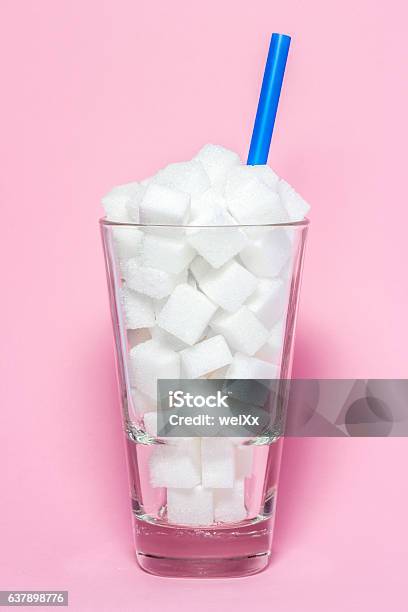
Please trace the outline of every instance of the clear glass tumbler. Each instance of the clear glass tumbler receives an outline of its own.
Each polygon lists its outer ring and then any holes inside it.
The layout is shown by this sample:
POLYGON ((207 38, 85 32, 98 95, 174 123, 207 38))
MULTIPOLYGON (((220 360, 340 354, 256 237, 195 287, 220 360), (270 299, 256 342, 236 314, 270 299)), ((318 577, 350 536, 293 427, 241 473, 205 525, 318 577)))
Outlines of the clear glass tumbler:
POLYGON ((116 350, 117 366, 127 452, 137 560, 145 571, 161 576, 220 577, 244 576, 258 572, 267 566, 270 558, 283 433, 272 429, 259 436, 244 438, 224 438, 218 451, 208 451, 208 438, 166 438, 157 436, 157 381, 168 379, 290 379, 293 342, 301 273, 308 221, 273 225, 191 227, 120 224, 101 219, 101 224, 116 350))

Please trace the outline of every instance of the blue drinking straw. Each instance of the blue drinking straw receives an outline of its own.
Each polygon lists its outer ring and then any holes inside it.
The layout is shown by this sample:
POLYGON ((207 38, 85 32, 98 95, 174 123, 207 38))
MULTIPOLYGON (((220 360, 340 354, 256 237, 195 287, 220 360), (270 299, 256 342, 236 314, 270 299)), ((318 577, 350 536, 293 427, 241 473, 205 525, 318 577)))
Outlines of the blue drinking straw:
POLYGON ((254 127, 247 162, 248 165, 259 165, 267 163, 269 151, 280 95, 289 48, 291 39, 288 35, 273 33, 271 39, 264 75, 258 105, 254 127))

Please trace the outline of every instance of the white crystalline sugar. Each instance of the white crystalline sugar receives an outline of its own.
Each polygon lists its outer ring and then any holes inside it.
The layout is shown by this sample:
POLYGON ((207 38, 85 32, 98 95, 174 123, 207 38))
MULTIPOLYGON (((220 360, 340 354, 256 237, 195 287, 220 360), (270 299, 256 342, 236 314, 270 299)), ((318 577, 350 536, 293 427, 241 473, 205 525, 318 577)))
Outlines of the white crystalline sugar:
POLYGON ((268 339, 269 332, 256 317, 246 306, 242 306, 239 310, 231 314, 227 313, 217 314, 212 320, 210 324, 212 328, 215 332, 223 335, 231 348, 251 356, 259 350, 268 339))
POLYGON ((202 483, 203 487, 216 489, 223 488, 232 488, 234 484, 235 473, 234 456, 234 446, 228 438, 201 438, 202 483))
POLYGON ((183 225, 188 219, 190 203, 190 196, 184 192, 167 186, 159 185, 153 183, 148 186, 139 206, 140 210, 140 221, 142 224, 175 225, 183 225))
POLYGON ((186 162, 181 162, 173 163, 158 172, 153 179, 154 184, 162 185, 181 191, 192 196, 201 194, 208 190, 211 186, 210 180, 201 162, 196 159, 186 162))
POLYGON ((185 438, 176 440, 171 444, 164 444, 155 446, 149 459, 149 466, 150 482, 153 487, 168 487, 182 489, 191 489, 200 484, 201 480, 200 447, 200 438, 185 438))
POLYGON ((225 366, 231 363, 232 359, 232 355, 226 342, 222 336, 218 335, 202 341, 192 347, 185 349, 180 352, 181 364, 181 376, 184 378, 198 378, 225 366))
POLYGON ((272 279, 260 279, 256 289, 246 303, 248 307, 266 327, 271 328, 279 319, 283 313, 287 302, 288 292, 287 284, 281 278, 277 277, 272 279))
POLYGON ((226 199, 233 199, 241 194, 244 188, 255 179, 256 182, 261 182, 270 189, 276 192, 277 190, 279 178, 277 174, 267 165, 258 165, 254 166, 248 165, 243 165, 232 168, 228 175, 225 191, 226 199))
POLYGON ((245 495, 244 480, 237 480, 234 485, 234 487, 230 489, 214 491, 214 517, 216 522, 227 523, 234 523, 247 519, 247 511, 245 507, 245 495))
POLYGON ((169 333, 157 326, 154 326, 150 331, 153 338, 158 341, 164 346, 178 352, 186 348, 188 345, 184 342, 172 334, 169 333))
POLYGON ((290 220, 294 222, 303 220, 309 211, 311 206, 296 192, 292 186, 282 179, 278 182, 278 192, 289 216, 290 220))
POLYGON ((239 157, 236 153, 221 146, 212 144, 206 144, 197 154, 196 158, 200 160, 203 165, 206 172, 210 179, 211 183, 216 185, 225 181, 228 173, 232 168, 238 165, 241 165, 241 161, 239 157))
POLYGON ((230 312, 236 311, 255 290, 259 280, 235 260, 231 260, 218 269, 211 269, 203 276, 199 282, 200 289, 214 302, 222 308, 230 312))
POLYGON ((199 341, 217 308, 204 294, 187 284, 182 284, 177 286, 160 312, 157 318, 157 322, 160 327, 183 341, 188 345, 192 345, 199 341))
POLYGON ((218 268, 242 251, 248 242, 248 238, 243 230, 236 226, 236 222, 227 211, 223 210, 205 212, 194 221, 194 225, 199 225, 204 227, 192 227, 187 230, 187 238, 189 242, 204 259, 214 268, 218 268), (206 227, 206 226, 216 225, 219 227, 206 227))
POLYGON ((132 404, 133 404, 134 412, 137 414, 142 414, 146 412, 150 413, 156 410, 156 403, 154 399, 142 393, 136 388, 131 388, 132 404))
POLYGON ((141 261, 144 266, 163 270, 173 274, 178 274, 188 267, 195 255, 195 251, 185 240, 169 238, 161 235, 156 235, 146 234, 142 244, 141 261))
POLYGON ((242 184, 241 188, 235 196, 227 198, 228 209, 232 215, 239 223, 251 225, 260 224, 270 224, 283 223, 287 222, 289 218, 277 192, 273 190, 260 179, 253 177, 242 184))
POLYGON ((150 412, 146 412, 143 416, 144 427, 146 432, 152 437, 157 437, 157 413, 156 411, 152 411, 150 412))
POLYGON ((238 445, 235 449, 235 465, 236 479, 239 480, 243 479, 252 475, 253 463, 253 446, 247 445, 238 445))
POLYGON ((130 352, 131 379, 133 385, 143 393, 148 395, 154 399, 157 397, 157 381, 160 379, 176 379, 180 377, 180 358, 178 353, 165 346, 153 339, 132 348, 130 352))
POLYGON ((127 285, 132 289, 155 299, 160 299, 167 296, 172 292, 179 282, 182 282, 185 276, 178 276, 155 268, 140 266, 138 259, 130 259, 123 265, 123 274, 127 285))
POLYGON ((153 305, 151 298, 137 293, 125 287, 121 288, 121 298, 125 321, 126 329, 134 329, 150 327, 155 324, 155 317, 153 305))
POLYGON ((143 328, 138 329, 127 329, 127 336, 128 344, 129 348, 130 348, 151 339, 151 335, 149 329, 143 328))
POLYGON ((213 187, 202 194, 196 196, 192 196, 190 210, 190 225, 198 225, 202 215, 206 214, 210 211, 216 212, 222 210, 226 210, 227 206, 227 203, 225 199, 216 188, 213 187))
POLYGON ((134 194, 128 201, 126 205, 127 210, 129 218, 132 223, 139 223, 140 219, 140 204, 144 196, 146 190, 146 186, 140 185, 138 191, 134 193, 134 194))
POLYGON ((190 271, 198 284, 206 274, 213 269, 207 261, 201 256, 197 256, 190 265, 190 271))
POLYGON ((274 228, 263 231, 261 236, 251 241, 240 253, 240 258, 246 268, 259 277, 273 277, 278 276, 291 254, 291 244, 285 232, 285 228, 274 228))
POLYGON ((121 262, 123 262, 131 258, 135 258, 140 256, 142 246, 143 232, 135 227, 115 227, 113 230, 113 247, 115 254, 121 262))
POLYGON ((207 526, 212 524, 214 519, 213 498, 213 492, 200 486, 190 489, 180 489, 176 488, 167 490, 167 517, 169 522, 180 525, 201 526, 207 526))
POLYGON ((102 204, 104 208, 106 217, 109 221, 126 223, 132 221, 129 215, 128 208, 128 204, 133 200, 137 200, 139 194, 141 190, 140 184, 136 182, 132 182, 122 185, 116 186, 107 194, 102 199, 102 204))
POLYGON ((284 338, 286 323, 284 316, 279 322, 275 324, 271 330, 268 340, 258 352, 257 351, 256 357, 276 364, 280 362, 284 343, 284 338))
POLYGON ((275 365, 263 360, 245 355, 240 353, 236 353, 232 362, 226 374, 226 379, 239 379, 262 380, 272 380, 279 377, 279 368, 275 365))

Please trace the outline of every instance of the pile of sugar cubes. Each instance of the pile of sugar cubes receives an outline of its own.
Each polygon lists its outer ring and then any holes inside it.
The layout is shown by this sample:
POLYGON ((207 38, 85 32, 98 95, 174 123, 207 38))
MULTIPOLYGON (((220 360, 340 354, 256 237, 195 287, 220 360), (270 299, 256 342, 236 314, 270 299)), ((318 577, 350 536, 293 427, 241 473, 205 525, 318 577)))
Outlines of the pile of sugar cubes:
MULTIPOLYGON (((149 179, 115 187, 102 200, 108 221, 139 225, 131 226, 114 226, 112 232, 114 253, 121 280, 122 322, 127 331, 129 383, 134 410, 143 416, 143 426, 150 436, 157 436, 157 380, 182 378, 275 379, 279 374, 290 280, 293 236, 289 227, 267 227, 269 225, 303 220, 309 209, 308 204, 268 166, 248 166, 243 164, 236 153, 220 146, 208 144, 190 161, 170 164, 149 179)), ((200 526, 241 521, 248 517, 245 502, 245 480, 252 475, 253 446, 240 444, 240 438, 173 438, 166 444, 153 445, 149 465, 151 486, 167 489, 167 520, 171 523, 200 526)))

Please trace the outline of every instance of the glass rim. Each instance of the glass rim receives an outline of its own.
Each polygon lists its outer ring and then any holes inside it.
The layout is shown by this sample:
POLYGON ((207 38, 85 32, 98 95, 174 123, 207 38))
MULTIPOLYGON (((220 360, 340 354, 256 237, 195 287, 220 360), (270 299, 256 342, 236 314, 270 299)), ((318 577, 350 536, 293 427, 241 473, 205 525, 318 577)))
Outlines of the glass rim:
POLYGON ((296 227, 307 227, 310 223, 310 221, 307 217, 300 221, 285 222, 279 223, 257 224, 245 224, 223 225, 187 225, 165 224, 149 224, 126 222, 111 221, 103 217, 99 219, 100 225, 108 227, 124 227, 147 228, 156 228, 183 229, 204 228, 208 229, 215 228, 268 228, 289 227, 287 228, 296 227))

